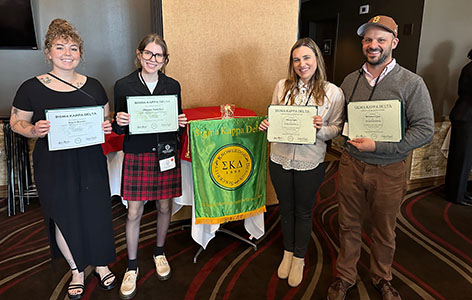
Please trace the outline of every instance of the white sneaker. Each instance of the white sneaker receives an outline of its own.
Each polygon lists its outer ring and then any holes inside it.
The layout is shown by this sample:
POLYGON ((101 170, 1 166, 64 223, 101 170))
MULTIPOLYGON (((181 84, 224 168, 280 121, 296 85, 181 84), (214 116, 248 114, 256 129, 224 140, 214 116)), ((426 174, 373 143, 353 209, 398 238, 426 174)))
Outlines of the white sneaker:
POLYGON ((137 284, 136 286, 139 268, 138 270, 134 271, 135 270, 126 271, 123 278, 119 293, 121 299, 131 299, 136 295, 137 289, 137 284))
POLYGON ((157 276, 159 280, 166 280, 170 278, 171 276, 171 269, 169 264, 165 256, 166 255, 162 255, 154 256, 153 254, 153 257, 155 264, 157 276))

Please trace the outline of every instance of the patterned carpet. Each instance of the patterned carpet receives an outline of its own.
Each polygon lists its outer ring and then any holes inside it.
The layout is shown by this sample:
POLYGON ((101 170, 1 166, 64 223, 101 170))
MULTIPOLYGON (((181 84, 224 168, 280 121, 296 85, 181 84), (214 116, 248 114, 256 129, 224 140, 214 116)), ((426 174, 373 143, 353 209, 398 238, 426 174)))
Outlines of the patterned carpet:
MULTIPOLYGON (((286 281, 277 279, 276 272, 282 253, 282 246, 278 206, 270 206, 265 216, 266 235, 257 241, 258 250, 225 234, 218 233, 194 265, 193 258, 198 248, 190 235, 190 229, 180 223, 171 225, 166 244, 166 250, 173 272, 171 280, 160 282, 155 275, 152 256, 155 240, 155 212, 152 205, 147 205, 142 222, 139 253, 140 265, 137 299, 326 299, 327 288, 334 278, 335 260, 339 247, 337 218, 338 214, 335 196, 337 189, 337 161, 328 168, 327 175, 318 195, 313 213, 313 233, 306 260, 304 280, 298 288, 290 288, 286 281)), ((397 230, 397 249, 394 265, 394 283, 404 299, 472 299, 472 207, 452 205, 443 200, 440 186, 415 191, 408 194, 402 209, 397 230)), ((63 258, 51 261, 46 233, 38 202, 34 200, 24 214, 9 218, 2 208, 0 222, 0 299, 67 299, 66 290, 71 274, 63 258)), ((369 250, 368 226, 366 226, 362 255, 359 265, 360 282, 348 293, 347 299, 381 299, 368 280, 369 250)), ((117 261, 111 267, 121 280, 127 261, 124 228, 126 209, 119 203, 114 201, 113 210, 117 261)), ((118 299, 118 288, 108 292, 101 289, 96 278, 90 274, 90 267, 86 271, 86 293, 84 299, 118 299)), ((247 237, 242 221, 227 224, 226 228, 247 237)))

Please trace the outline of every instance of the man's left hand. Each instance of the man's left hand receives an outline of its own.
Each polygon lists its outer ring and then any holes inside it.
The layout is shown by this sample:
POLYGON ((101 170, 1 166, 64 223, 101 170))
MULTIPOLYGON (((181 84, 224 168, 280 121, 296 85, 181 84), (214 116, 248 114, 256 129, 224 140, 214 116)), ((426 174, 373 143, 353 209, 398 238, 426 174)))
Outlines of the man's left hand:
POLYGON ((375 141, 369 138, 355 138, 351 140, 346 141, 355 147, 361 152, 373 152, 376 150, 376 146, 375 141))

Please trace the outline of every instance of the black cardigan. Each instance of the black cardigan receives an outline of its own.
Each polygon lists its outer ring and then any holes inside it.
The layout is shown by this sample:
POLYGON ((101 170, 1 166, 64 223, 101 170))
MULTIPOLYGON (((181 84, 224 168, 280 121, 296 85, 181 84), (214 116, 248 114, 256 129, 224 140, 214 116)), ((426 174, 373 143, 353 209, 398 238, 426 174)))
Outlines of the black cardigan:
MULTIPOLYGON (((114 105, 115 113, 113 125, 113 131, 120 135, 124 133, 123 150, 126 153, 149 153, 156 152, 158 142, 177 141, 178 144, 178 134, 183 132, 183 128, 179 131, 169 133, 149 134, 129 135, 129 130, 128 126, 119 126, 116 122, 116 116, 117 112, 127 112, 127 107, 126 96, 138 96, 151 95, 148 89, 141 81, 138 74, 141 70, 137 70, 116 82, 114 88, 114 105)), ((167 76, 163 73, 159 71, 159 77, 157 85, 154 90, 152 95, 178 95, 178 112, 182 115, 181 91, 180 84, 175 80, 167 76)))

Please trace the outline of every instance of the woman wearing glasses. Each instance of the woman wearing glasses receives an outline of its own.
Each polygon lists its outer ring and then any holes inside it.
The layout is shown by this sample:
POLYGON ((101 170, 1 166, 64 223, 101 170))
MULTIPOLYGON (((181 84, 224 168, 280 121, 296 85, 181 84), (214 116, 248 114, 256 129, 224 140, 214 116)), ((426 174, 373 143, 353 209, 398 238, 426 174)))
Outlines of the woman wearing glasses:
POLYGON ((180 84, 175 80, 167 76, 162 72, 168 62, 168 51, 165 41, 156 34, 148 34, 138 45, 135 62, 138 69, 129 75, 117 81, 114 88, 115 100, 115 114, 114 130, 119 134, 125 134, 123 145, 124 156, 122 183, 122 198, 128 201, 128 212, 126 224, 126 238, 128 254, 128 267, 123 279, 120 290, 120 298, 125 299, 131 299, 136 293, 136 281, 138 274, 138 266, 137 253, 141 218, 143 213, 144 201, 155 201, 157 213, 157 235, 153 258, 158 279, 163 280, 169 279, 171 275, 171 270, 164 252, 164 244, 171 216, 171 201, 182 194, 180 161, 178 157, 178 131, 165 133, 141 134, 130 135, 128 126, 133 117, 127 110, 127 96, 177 95, 178 101, 178 119, 179 127, 185 127, 188 121, 182 112, 180 84), (163 167, 164 157, 160 157, 164 146, 169 153, 173 151, 175 164, 163 167))

